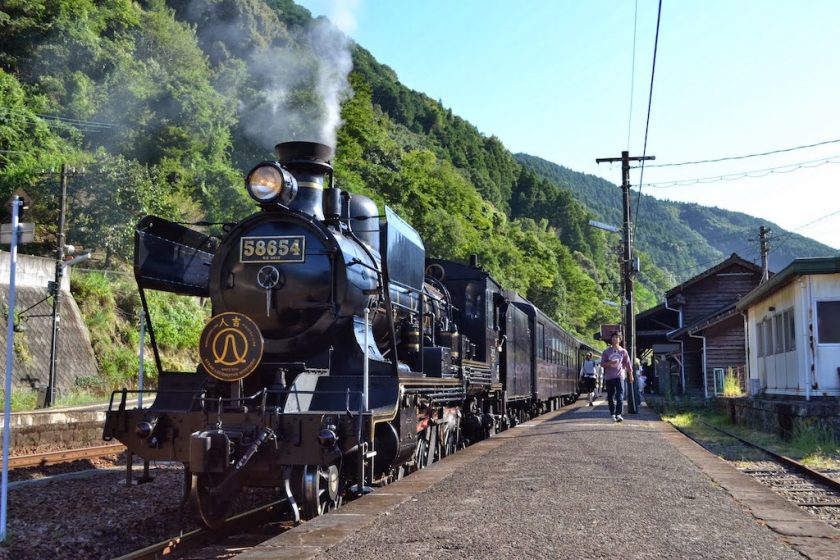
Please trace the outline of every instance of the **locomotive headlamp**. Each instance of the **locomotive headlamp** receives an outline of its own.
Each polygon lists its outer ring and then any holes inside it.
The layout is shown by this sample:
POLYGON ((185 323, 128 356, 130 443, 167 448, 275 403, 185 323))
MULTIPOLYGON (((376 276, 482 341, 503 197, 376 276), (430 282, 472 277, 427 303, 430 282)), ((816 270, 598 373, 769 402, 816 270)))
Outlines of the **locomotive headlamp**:
POLYGON ((269 203, 279 203, 288 205, 297 193, 297 180, 277 162, 263 162, 255 167, 246 177, 246 188, 249 194, 253 199, 262 204, 269 203))
POLYGON ((149 437, 153 432, 157 422, 157 418, 149 420, 145 420, 138 423, 135 429, 136 435, 141 439, 145 439, 149 437))
POLYGON ((317 438, 320 446, 325 449, 329 449, 333 448, 336 444, 338 439, 335 430, 335 426, 331 426, 321 429, 317 438))

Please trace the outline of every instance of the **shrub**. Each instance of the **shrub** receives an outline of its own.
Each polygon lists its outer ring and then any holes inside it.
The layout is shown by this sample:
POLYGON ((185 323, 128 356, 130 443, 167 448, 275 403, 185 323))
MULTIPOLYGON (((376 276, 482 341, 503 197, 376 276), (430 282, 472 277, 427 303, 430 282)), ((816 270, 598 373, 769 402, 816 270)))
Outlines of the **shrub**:
POLYGON ((724 377, 723 395, 726 397, 739 397, 743 395, 743 391, 738 377, 734 372, 733 368, 729 367, 724 377))

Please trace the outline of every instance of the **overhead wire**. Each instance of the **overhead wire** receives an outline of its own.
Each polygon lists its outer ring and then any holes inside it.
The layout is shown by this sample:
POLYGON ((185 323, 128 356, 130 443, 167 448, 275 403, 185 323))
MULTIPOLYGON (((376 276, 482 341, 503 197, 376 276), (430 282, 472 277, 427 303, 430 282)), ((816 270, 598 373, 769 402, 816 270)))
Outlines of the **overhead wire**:
POLYGON ((829 164, 840 164, 840 155, 835 155, 827 158, 823 158, 774 167, 755 170, 690 179, 679 180, 675 181, 647 183, 643 186, 660 189, 672 188, 676 187, 719 182, 739 180, 745 178, 759 178, 768 176, 772 174, 786 174, 803 169, 809 169, 818 167, 829 164))
POLYGON ((632 57, 631 66, 630 95, 627 139, 627 149, 629 152, 631 133, 634 98, 635 72, 636 48, 637 32, 638 6, 638 0, 636 0, 634 14, 633 39, 632 57))
POLYGON ((117 124, 71 118, 58 115, 50 115, 36 112, 30 113, 26 113, 8 108, 1 108, 5 116, 15 117, 19 120, 31 124, 39 124, 45 121, 47 125, 51 121, 77 128, 87 132, 99 132, 119 128, 117 124), (33 116, 38 118, 32 118, 33 116))
POLYGON ((827 214, 808 222, 803 225, 788 231, 786 233, 782 238, 782 240, 775 247, 771 247, 769 251, 771 252, 776 251, 782 247, 793 235, 796 232, 816 223, 833 216, 840 214, 840 210, 836 210, 827 214))
POLYGON ((799 150, 822 146, 831 144, 840 143, 840 139, 823 141, 810 144, 757 153, 711 159, 699 160, 674 163, 654 164, 648 165, 649 168, 655 168, 672 167, 720 162, 737 160, 791 152, 799 150))
MULTIPOLYGON (((651 73, 649 90, 649 94, 642 158, 639 186, 639 190, 637 194, 636 207, 633 222, 635 223, 638 219, 645 164, 646 151, 648 139, 652 100, 656 63, 658 48, 658 41, 660 29, 661 18, 662 0, 659 0, 658 5, 654 47, 651 73)), ((631 230, 631 242, 635 240, 635 231, 631 230)))

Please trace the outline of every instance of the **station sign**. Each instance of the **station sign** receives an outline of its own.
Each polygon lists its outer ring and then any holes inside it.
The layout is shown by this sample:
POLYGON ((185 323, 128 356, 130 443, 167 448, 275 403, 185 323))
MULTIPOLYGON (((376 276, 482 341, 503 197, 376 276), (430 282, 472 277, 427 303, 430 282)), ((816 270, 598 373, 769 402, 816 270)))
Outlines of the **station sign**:
POLYGON ((616 332, 620 333, 622 332, 621 325, 617 324, 600 324, 600 330, 601 340, 609 342, 612 334, 616 332))

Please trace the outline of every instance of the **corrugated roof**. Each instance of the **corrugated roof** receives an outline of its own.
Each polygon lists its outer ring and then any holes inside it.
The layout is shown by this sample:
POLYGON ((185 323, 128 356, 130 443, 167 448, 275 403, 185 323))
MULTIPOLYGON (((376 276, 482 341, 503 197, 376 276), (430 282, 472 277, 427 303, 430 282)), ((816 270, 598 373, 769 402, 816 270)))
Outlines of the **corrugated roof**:
POLYGON ((758 286, 737 302, 737 308, 740 312, 749 307, 754 303, 770 296, 801 276, 840 273, 840 256, 833 257, 819 257, 795 259, 788 266, 762 285, 758 286))

